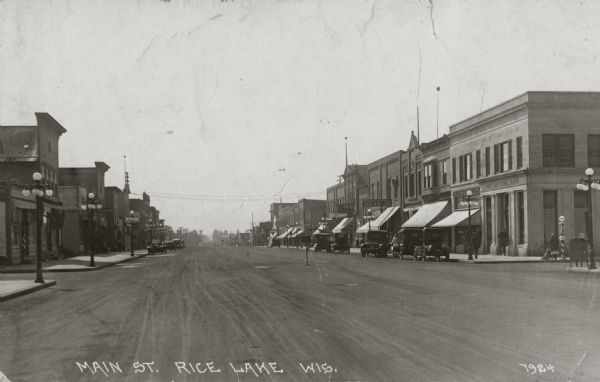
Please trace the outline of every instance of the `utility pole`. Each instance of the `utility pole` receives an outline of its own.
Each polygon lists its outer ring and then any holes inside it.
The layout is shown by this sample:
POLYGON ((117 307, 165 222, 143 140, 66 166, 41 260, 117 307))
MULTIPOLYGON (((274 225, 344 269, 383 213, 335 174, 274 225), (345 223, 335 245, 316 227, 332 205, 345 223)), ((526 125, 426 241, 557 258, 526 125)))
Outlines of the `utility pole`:
POLYGON ((255 245, 254 226, 253 211, 252 214, 252 237, 251 242, 252 242, 251 246, 254 247, 255 245))
POLYGON ((437 114, 436 131, 436 139, 439 138, 439 96, 440 88, 439 85, 436 89, 437 93, 437 114))

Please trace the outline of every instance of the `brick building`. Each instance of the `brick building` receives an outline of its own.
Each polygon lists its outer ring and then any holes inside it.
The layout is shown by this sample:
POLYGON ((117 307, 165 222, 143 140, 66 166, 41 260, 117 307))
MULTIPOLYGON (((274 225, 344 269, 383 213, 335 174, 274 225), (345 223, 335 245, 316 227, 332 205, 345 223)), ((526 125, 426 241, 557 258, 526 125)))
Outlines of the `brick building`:
POLYGON ((37 124, 33 126, 0 126, 0 263, 13 264, 32 262, 36 253, 36 245, 42 245, 42 257, 58 257, 61 244, 63 215, 60 207, 61 203, 58 191, 59 138, 67 130, 48 113, 35 113, 37 124), (42 182, 54 191, 53 197, 43 197, 42 242, 36 244, 36 205, 34 196, 26 197, 22 195, 23 186, 33 184, 32 175, 35 171, 43 175, 42 182))

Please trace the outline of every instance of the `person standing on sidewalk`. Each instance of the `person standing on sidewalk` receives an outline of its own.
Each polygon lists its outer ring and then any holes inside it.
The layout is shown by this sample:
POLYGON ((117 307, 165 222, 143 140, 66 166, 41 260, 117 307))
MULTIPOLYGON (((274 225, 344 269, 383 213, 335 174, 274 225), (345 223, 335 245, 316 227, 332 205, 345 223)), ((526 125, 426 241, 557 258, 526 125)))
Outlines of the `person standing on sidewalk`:
POLYGON ((478 257, 478 252, 481 245, 481 233, 477 230, 473 233, 472 237, 471 242, 473 253, 476 260, 478 257))
POLYGON ((508 234, 504 228, 502 228, 498 234, 498 247, 497 254, 500 255, 506 255, 506 247, 508 243, 508 234))

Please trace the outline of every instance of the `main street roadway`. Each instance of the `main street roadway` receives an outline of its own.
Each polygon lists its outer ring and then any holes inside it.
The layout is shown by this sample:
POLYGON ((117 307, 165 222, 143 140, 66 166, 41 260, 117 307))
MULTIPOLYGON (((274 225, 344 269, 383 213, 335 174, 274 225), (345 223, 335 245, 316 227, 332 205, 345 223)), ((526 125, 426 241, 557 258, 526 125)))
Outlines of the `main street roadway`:
MULTIPOLYGON (((207 246, 150 257, 93 272, 46 273, 45 278, 59 281, 56 286, 0 304, 0 369, 12 382, 99 381, 508 381, 600 381, 600 279, 592 275, 567 273, 565 264, 474 264, 412 261, 309 252, 307 267, 304 250, 207 246)), ((2 279, 30 277, 34 275, 1 275, 2 279)))

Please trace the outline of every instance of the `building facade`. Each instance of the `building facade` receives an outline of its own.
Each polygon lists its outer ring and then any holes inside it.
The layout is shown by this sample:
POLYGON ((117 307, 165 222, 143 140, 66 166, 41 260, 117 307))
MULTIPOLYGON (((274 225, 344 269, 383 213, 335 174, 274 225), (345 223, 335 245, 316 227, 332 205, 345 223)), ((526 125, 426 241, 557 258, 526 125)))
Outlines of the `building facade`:
MULTIPOLYGON (((582 92, 528 92, 449 127, 452 184, 451 188, 455 207, 462 202, 467 189, 476 195, 474 207, 481 209, 482 253, 499 253, 498 234, 503 228, 508 234, 509 242, 506 254, 515 256, 540 255, 552 233, 558 233, 558 216, 564 216, 566 220, 565 228, 566 242, 580 234, 586 236, 590 229, 586 224, 587 213, 593 215, 593 232, 598 232, 600 225, 600 192, 593 192, 592 211, 587 201, 587 193, 576 190, 576 185, 588 166, 600 174, 600 93, 582 92)), ((598 252, 600 235, 595 235, 594 247, 598 252)))
POLYGON ((58 189, 59 137, 67 131, 63 126, 47 113, 35 113, 37 124, 33 126, 0 126, 0 263, 11 265, 34 261, 37 245, 41 246, 42 257, 60 257, 63 217, 58 189), (43 197, 42 236, 42 243, 36 243, 36 205, 34 196, 22 196, 23 186, 33 184, 32 176, 36 171, 42 174, 42 182, 55 193, 53 197, 43 197))

